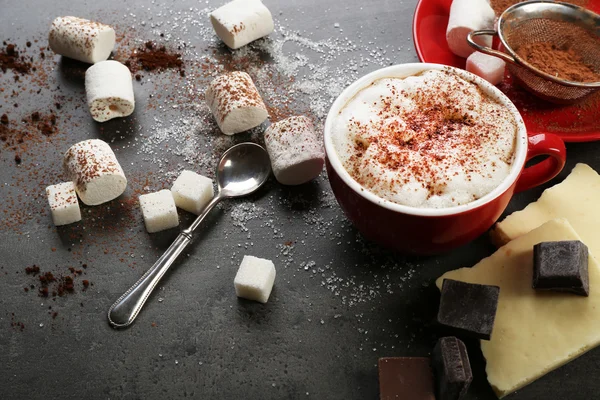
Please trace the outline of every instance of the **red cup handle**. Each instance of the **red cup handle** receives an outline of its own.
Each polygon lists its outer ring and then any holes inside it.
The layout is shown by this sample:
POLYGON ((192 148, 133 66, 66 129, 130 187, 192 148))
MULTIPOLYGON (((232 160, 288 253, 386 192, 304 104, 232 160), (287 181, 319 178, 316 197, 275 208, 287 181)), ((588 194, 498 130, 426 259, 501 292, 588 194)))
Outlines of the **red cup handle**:
POLYGON ((526 162, 537 156, 548 155, 547 159, 532 166, 524 168, 517 182, 515 193, 523 191, 540 185, 550 180, 559 174, 565 165, 566 159, 566 150, 564 142, 557 135, 545 133, 547 134, 539 134, 528 137, 528 150, 526 162))

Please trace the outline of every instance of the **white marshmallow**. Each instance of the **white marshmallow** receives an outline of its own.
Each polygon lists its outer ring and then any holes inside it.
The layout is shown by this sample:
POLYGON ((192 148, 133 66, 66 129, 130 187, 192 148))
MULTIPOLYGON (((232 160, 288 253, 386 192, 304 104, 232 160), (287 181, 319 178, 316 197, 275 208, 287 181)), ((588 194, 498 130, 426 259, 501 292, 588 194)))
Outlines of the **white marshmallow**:
POLYGON ((235 277, 234 282, 236 296, 256 301, 263 303, 267 302, 273 287, 276 274, 275 267, 272 261, 251 256, 244 256, 244 257, 235 277))
POLYGON ((147 194, 138 196, 146 228, 149 233, 159 232, 168 229, 173 228, 179 225, 179 220, 174 200, 171 191, 167 189, 164 189, 157 192, 147 194))
POLYGON ((197 215, 201 213, 206 205, 211 201, 214 196, 213 182, 211 179, 188 170, 184 170, 179 176, 174 183, 171 190, 176 206, 182 209, 197 215))
POLYGON ((70 16, 56 18, 53 22, 49 34, 49 46, 55 53, 87 63, 93 64, 108 59, 115 45, 115 32, 113 28, 104 24, 70 16))
POLYGON ((81 141, 70 147, 64 155, 63 166, 68 177, 74 182, 76 191, 83 203, 87 205, 98 205, 112 200, 119 196, 126 190, 127 180, 121 167, 109 145, 104 141, 96 139, 81 141))
POLYGON ((216 120, 219 127, 224 134, 229 135, 241 132, 246 131, 259 125, 268 118, 268 113, 265 105, 258 91, 251 78, 246 72, 235 71, 218 76, 210 83, 206 91, 205 97, 209 107, 216 120))
POLYGON ((49 186, 46 188, 46 192, 51 211, 52 220, 56 226, 64 225, 76 222, 81 220, 81 214, 79 205, 73 182, 64 182, 58 184, 49 186))
MULTIPOLYGON (((492 29, 494 26, 495 14, 487 0, 453 0, 451 5, 448 24, 446 34, 446 40, 451 51, 455 54, 461 57, 467 57, 475 51, 468 43, 466 38, 469 32, 477 30, 492 29)), ((488 35, 486 36, 479 36, 475 38, 475 42, 483 46, 491 47, 492 43, 492 37, 488 35)))
POLYGON ((466 70, 479 76, 494 85, 496 85, 503 81, 506 64, 503 60, 497 57, 478 52, 473 52, 467 59, 466 66, 466 70))
POLYGON ((133 113, 135 106, 132 78, 130 71, 126 66, 117 61, 111 60, 96 63, 87 70, 85 76, 85 85, 88 105, 93 119, 99 122, 103 122, 118 117, 125 117, 133 113))
POLYGON ((273 172, 276 178, 280 183, 288 185, 298 185, 309 181, 317 177, 322 170, 324 162, 324 152, 321 142, 317 137, 314 127, 310 119, 304 116, 294 116, 272 124, 266 131, 264 137, 266 148, 270 156, 273 172))
POLYGON ((232 49, 237 49, 255 40, 268 35, 274 31, 274 24, 272 16, 270 12, 267 8, 260 0, 235 0, 217 9, 210 14, 210 19, 216 34, 226 45, 232 49))

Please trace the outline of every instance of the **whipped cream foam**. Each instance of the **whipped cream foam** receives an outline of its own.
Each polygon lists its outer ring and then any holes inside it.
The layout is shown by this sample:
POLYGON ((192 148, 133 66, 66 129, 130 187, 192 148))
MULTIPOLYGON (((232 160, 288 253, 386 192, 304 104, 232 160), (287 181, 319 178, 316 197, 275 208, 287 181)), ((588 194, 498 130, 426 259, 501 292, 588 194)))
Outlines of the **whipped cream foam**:
POLYGON ((334 118, 332 140, 340 161, 352 177, 366 189, 383 198, 398 204, 421 208, 445 208, 466 204, 485 196, 498 186, 509 175, 515 153, 517 133, 517 123, 510 111, 498 101, 485 93, 475 84, 448 71, 430 70, 405 78, 388 78, 378 79, 358 92, 334 118))

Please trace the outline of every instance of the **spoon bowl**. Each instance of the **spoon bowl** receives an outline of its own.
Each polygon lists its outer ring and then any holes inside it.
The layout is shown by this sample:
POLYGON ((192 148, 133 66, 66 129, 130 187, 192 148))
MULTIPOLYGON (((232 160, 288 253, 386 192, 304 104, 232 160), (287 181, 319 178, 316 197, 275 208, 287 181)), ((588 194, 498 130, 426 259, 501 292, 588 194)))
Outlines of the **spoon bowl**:
POLYGON ((260 145, 250 143, 241 143, 230 148, 224 153, 217 167, 217 182, 219 189, 220 195, 224 197, 237 197, 247 195, 255 191, 263 185, 269 177, 271 170, 269 157, 267 153, 260 145))

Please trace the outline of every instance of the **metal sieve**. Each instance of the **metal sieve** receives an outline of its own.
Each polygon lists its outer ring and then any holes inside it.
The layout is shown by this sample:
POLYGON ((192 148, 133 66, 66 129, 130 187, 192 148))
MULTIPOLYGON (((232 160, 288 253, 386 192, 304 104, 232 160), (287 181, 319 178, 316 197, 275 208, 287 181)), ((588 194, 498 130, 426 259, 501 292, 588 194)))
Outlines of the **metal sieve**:
POLYGON ((497 30, 483 30, 470 32, 467 38, 468 43, 479 51, 505 60, 513 77, 533 94, 550 102, 568 104, 573 103, 592 93, 600 88, 600 82, 577 82, 565 80, 542 71, 521 58, 515 51, 522 45, 530 43, 545 42, 562 49, 567 45, 582 58, 583 62, 591 67, 596 73, 600 73, 600 16, 581 7, 566 3, 547 1, 528 1, 511 6, 503 12, 498 21, 497 30), (473 39, 481 35, 497 35, 505 52, 476 44, 473 39))

